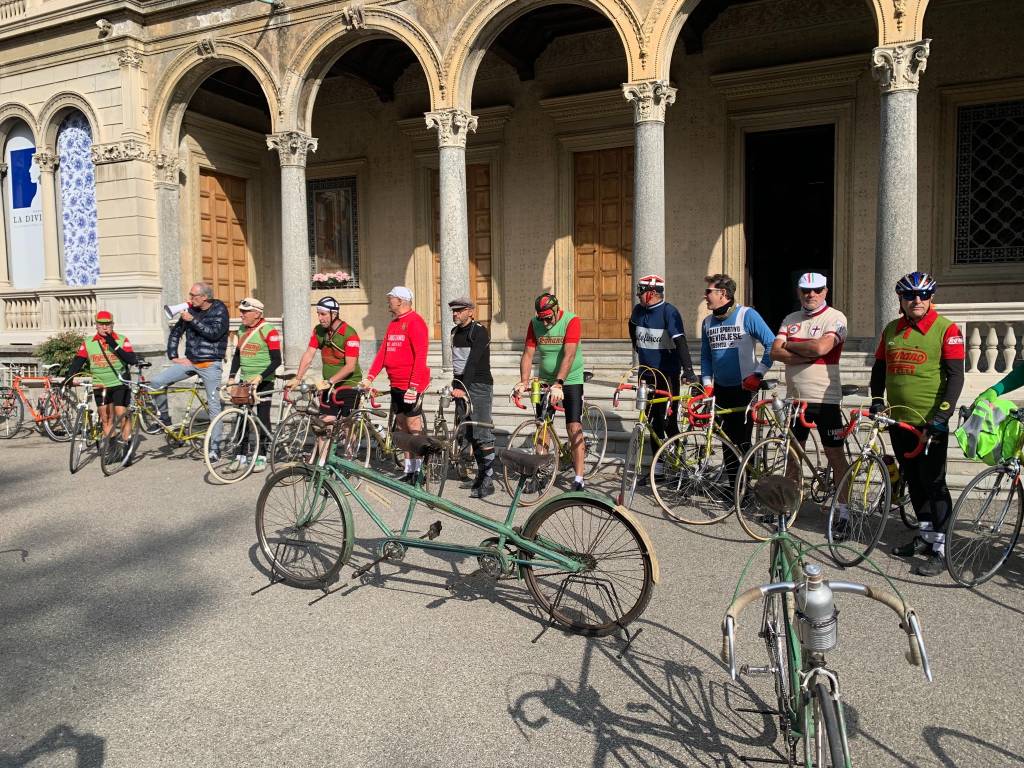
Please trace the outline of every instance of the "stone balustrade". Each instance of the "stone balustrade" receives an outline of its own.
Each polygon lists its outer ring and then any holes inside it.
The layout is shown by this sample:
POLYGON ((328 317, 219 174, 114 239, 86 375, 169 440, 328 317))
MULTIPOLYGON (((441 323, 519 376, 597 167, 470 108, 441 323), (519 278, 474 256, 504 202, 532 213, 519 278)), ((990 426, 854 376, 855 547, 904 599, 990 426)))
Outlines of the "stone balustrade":
POLYGON ((0 0, 0 22, 14 19, 25 15, 28 7, 28 0, 0 0))
POLYGON ((92 327, 96 309, 96 293, 90 290, 72 289, 68 291, 32 291, 0 294, 0 334, 44 331, 48 333, 70 330, 83 331, 92 327))
POLYGON ((0 301, 0 329, 7 331, 32 331, 39 330, 42 326, 41 301, 39 295, 16 295, 12 296, 4 296, 0 301))
POLYGON ((1021 346, 1024 339, 1024 302, 1001 302, 981 304, 941 304, 938 308, 942 314, 956 321, 964 332, 966 347, 966 369, 969 379, 985 379, 983 383, 1000 378, 1015 365, 1023 363, 1024 353, 1021 346))

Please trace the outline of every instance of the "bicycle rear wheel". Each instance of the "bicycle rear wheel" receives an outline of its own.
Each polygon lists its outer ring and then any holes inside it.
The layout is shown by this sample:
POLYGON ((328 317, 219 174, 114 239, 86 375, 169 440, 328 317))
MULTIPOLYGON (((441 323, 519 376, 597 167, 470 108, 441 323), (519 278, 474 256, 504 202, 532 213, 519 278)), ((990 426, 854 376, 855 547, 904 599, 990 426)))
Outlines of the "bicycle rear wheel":
POLYGON ((87 407, 82 407, 78 412, 72 438, 70 442, 69 461, 69 469, 72 474, 76 473, 90 460, 89 453, 95 451, 98 442, 94 437, 94 427, 92 411, 87 407))
MULTIPOLYGON (((750 537, 763 542, 778 531, 778 512, 762 504, 757 498, 754 491, 757 481, 766 476, 786 476, 788 467, 796 466, 798 478, 802 469, 800 458, 796 450, 784 437, 769 437, 752 446, 743 459, 737 472, 734 502, 740 524, 750 537)), ((787 520, 787 526, 792 526, 799 512, 799 504, 787 520)), ((800 482, 800 495, 803 500, 804 486, 800 482)))
POLYGON ((154 435, 158 434, 163 430, 157 418, 157 411, 153 402, 151 394, 142 388, 136 395, 139 407, 139 422, 141 430, 149 435, 154 435))
MULTIPOLYGON (((523 531, 523 537, 585 564, 584 570, 577 574, 555 569, 525 565, 522 569, 527 588, 545 614, 572 631, 589 636, 602 636, 617 631, 638 617, 649 603, 653 590, 653 558, 633 521, 608 504, 577 498, 556 499, 539 509, 528 519, 523 531)), ((541 557, 523 550, 521 555, 528 560, 541 557)))
POLYGON ((214 419, 204 437, 203 450, 204 460, 211 475, 218 481, 224 484, 230 484, 241 481, 252 473, 256 457, 259 455, 261 437, 259 428, 251 413, 244 408, 224 408, 214 419), (218 427, 220 431, 215 441, 213 437, 218 427), (211 454, 217 457, 213 460, 211 454))
POLYGON ((211 425, 211 420, 207 405, 199 400, 199 404, 191 414, 183 440, 188 449, 189 453, 193 455, 203 450, 205 445, 205 437, 211 425))
POLYGON ((983 471, 972 480, 960 495, 952 511, 946 530, 945 557, 947 568, 956 582, 967 587, 974 587, 987 581, 1000 569, 1012 551, 1019 537, 1024 517, 1024 495, 1016 472, 1004 466, 994 466, 983 471))
POLYGON ((582 427, 585 446, 584 469, 584 477, 589 478, 597 472, 603 461, 607 445, 608 434, 606 417, 599 407, 589 404, 584 404, 582 416, 582 427))
POLYGON ((641 424, 637 424, 631 433, 624 460, 619 497, 617 502, 628 508, 631 506, 642 468, 642 456, 645 439, 645 429, 641 424))
POLYGON ((887 467, 876 454, 855 458, 837 487, 829 513, 826 533, 831 554, 837 564, 844 567, 851 567, 860 563, 873 551, 881 536, 890 511, 891 485, 887 467), (841 521, 840 501, 846 497, 847 519, 845 526, 841 521))
MULTIPOLYGON (((508 448, 532 454, 551 456, 551 462, 528 479, 519 500, 519 506, 531 506, 541 500, 552 487, 558 468, 560 445, 552 423, 541 419, 530 419, 522 423, 514 430, 509 439, 508 448)), ((502 472, 504 485, 509 494, 514 496, 521 477, 520 473, 503 463, 502 472)))
POLYGON ((42 423, 43 428, 48 437, 55 442, 68 442, 72 438, 78 403, 77 399, 64 388, 51 389, 41 402, 45 403, 47 417, 42 423), (49 418, 52 414, 56 414, 56 418, 49 418))
MULTIPOLYGON (((335 437, 334 446, 334 455, 367 468, 370 467, 372 451, 372 441, 369 431, 370 427, 363 418, 346 418, 346 425, 341 428, 341 432, 335 437)), ((363 481, 361 477, 353 475, 348 475, 348 481, 353 488, 359 488, 363 481)), ((348 491, 342 488, 337 490, 347 495, 348 491)))
POLYGON ((0 390, 0 439, 12 439, 21 428, 24 418, 24 407, 16 391, 12 387, 2 386, 0 390))
POLYGON ((839 703, 828 686, 819 679, 815 684, 811 692, 812 700, 806 709, 805 720, 812 719, 811 729, 807 729, 805 724, 805 764, 814 768, 845 768, 848 764, 840 724, 839 703))
POLYGON ((348 559, 351 545, 351 518, 345 497, 325 478, 316 477, 323 472, 304 465, 290 465, 269 476, 258 498, 255 522, 260 548, 274 572, 293 584, 305 587, 320 587, 332 580, 348 559))
POLYGON ((312 417, 305 413, 294 411, 280 422, 274 432, 268 455, 271 472, 275 472, 287 465, 307 463, 312 456, 316 438, 312 430, 312 417))
POLYGON ((734 446, 717 434, 710 435, 704 430, 690 430, 674 436, 661 445, 651 463, 650 480, 654 496, 665 513, 674 519, 688 524, 701 525, 716 523, 728 517, 733 512, 733 491, 728 472, 728 465, 738 466, 741 458, 734 446), (659 476, 655 471, 660 465, 662 472, 659 476))

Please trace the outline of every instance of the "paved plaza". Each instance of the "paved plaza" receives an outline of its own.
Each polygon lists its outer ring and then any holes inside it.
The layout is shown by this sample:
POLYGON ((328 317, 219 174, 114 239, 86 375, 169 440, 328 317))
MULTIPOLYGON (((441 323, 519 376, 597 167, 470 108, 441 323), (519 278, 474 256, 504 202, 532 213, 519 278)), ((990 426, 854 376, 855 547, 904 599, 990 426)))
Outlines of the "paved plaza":
MULTIPOLYGON (((402 563, 384 563, 359 582, 343 569, 344 588, 311 606, 317 592, 276 585, 252 596, 269 578, 255 539, 254 510, 262 476, 224 487, 207 483, 204 465, 186 457, 164 455, 156 438, 147 439, 141 462, 112 478, 104 478, 96 461, 72 477, 67 470, 67 448, 26 433, 0 447, 0 768, 199 766, 501 766, 533 764, 564 766, 743 766, 745 758, 777 758, 777 724, 759 711, 773 699, 768 677, 732 683, 718 658, 721 617, 752 545, 734 520, 708 528, 683 527, 665 518, 644 496, 637 506, 660 560, 661 578, 648 609, 633 628, 642 630, 624 659, 619 638, 586 639, 553 629, 536 639, 544 624, 522 582, 489 580, 472 560, 413 550, 402 563)), ((875 603, 840 595, 840 649, 829 656, 843 683, 855 766, 1024 766, 1024 697, 1017 673, 1024 665, 1024 559, 1016 555, 1001 574, 976 592, 954 587, 946 575, 925 583, 903 562, 880 553, 877 560, 922 616, 936 681, 931 685, 903 659, 906 643, 893 614, 875 603)), ((739 629, 739 661, 765 663, 754 608, 739 629)), ((357 510, 355 564, 366 563, 377 540, 366 516, 357 510)), ((444 518, 444 536, 476 544, 484 534, 444 518)), ((799 532, 819 537, 820 517, 805 508, 799 532)), ((501 493, 474 506, 497 515, 508 499, 501 493)), ((879 579, 858 568, 841 577, 876 584, 879 579)), ((901 523, 889 521, 888 544, 906 536, 901 523)), ((383 493, 378 500, 390 523, 399 518, 383 493)), ((424 509, 416 529, 423 531, 438 515, 424 509)), ((607 490, 617 482, 614 466, 601 481, 607 490)), ((767 572, 763 555, 748 584, 767 572)), ((450 498, 469 500, 453 482, 450 498)))

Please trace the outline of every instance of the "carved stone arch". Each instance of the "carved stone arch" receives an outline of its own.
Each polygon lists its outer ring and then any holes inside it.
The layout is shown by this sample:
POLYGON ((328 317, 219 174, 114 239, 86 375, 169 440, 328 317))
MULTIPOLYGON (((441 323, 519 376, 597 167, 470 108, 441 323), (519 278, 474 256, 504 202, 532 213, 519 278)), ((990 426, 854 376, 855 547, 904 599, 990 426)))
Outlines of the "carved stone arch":
POLYGON ((648 41, 642 25, 628 0, 477 0, 460 21, 445 56, 445 68, 448 74, 448 105, 470 111, 472 90, 476 74, 484 55, 504 28, 517 18, 540 6, 569 2, 599 12, 608 19, 616 30, 622 43, 627 62, 628 80, 649 78, 648 41))
POLYGON ((191 45, 168 66, 154 90, 152 117, 152 139, 155 151, 163 151, 176 155, 179 138, 178 134, 184 114, 192 97, 206 78, 220 70, 235 66, 242 66, 250 72, 260 85, 269 107, 272 132, 276 132, 281 121, 281 100, 278 79, 264 58, 252 48, 236 40, 206 38, 198 43, 191 45))
POLYGON ((9 122, 17 119, 25 123, 33 137, 33 142, 38 146, 39 137, 40 133, 35 116, 26 106, 18 103, 7 103, 0 106, 0 150, 2 150, 2 142, 9 132, 9 122))
POLYGON ((346 8, 318 28, 296 51, 289 68, 282 101, 286 116, 284 122, 288 128, 308 132, 311 126, 311 118, 316 96, 326 74, 337 60, 348 51, 360 44, 376 38, 391 37, 403 43, 415 54, 427 81, 432 109, 445 102, 445 76, 441 56, 435 42, 418 24, 401 14, 387 8, 363 8, 359 14, 346 8), (348 39, 341 45, 334 44, 343 37, 348 39))
POLYGON ((41 109, 38 124, 37 138, 41 141, 41 145, 51 149, 56 146, 56 135, 60 122, 68 111, 75 110, 81 112, 89 123, 94 143, 101 143, 105 140, 102 135, 100 122, 95 109, 85 97, 72 92, 60 92, 51 97, 41 109))
POLYGON ((672 54, 687 19, 702 0, 655 0, 648 14, 647 23, 652 32, 658 36, 652 43, 653 60, 651 64, 651 79, 668 80, 672 54))

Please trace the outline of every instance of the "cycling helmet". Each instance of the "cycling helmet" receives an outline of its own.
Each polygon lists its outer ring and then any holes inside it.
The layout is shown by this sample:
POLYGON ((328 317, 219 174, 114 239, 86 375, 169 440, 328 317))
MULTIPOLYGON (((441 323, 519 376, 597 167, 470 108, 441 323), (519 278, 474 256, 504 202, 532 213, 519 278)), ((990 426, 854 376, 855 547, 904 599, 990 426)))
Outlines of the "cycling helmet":
POLYGON ((663 296, 665 289, 665 282, 664 278, 656 274, 652 274, 640 278, 637 283, 636 290, 638 296, 648 291, 654 291, 663 296))
POLYGON ((535 310, 537 317, 543 320, 551 319, 557 314, 558 308, 558 301, 556 296, 548 291, 538 296, 535 302, 535 310))
POLYGON ((331 296, 327 296, 322 298, 313 305, 318 310, 336 313, 340 312, 340 306, 337 300, 331 296))
POLYGON ((924 272, 916 271, 904 276, 895 284, 895 293, 912 292, 926 292, 930 294, 935 292, 937 285, 936 281, 928 274, 924 272))

